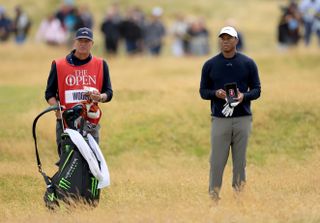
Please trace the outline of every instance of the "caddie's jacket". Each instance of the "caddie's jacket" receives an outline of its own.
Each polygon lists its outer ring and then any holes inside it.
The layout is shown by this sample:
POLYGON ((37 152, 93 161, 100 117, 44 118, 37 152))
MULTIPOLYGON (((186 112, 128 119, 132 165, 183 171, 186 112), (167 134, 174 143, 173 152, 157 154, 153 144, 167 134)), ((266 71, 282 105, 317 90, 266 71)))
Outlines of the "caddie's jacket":
POLYGON ((87 63, 76 68, 67 62, 66 58, 60 59, 55 61, 57 70, 58 78, 58 82, 59 96, 61 105, 68 109, 78 103, 88 100, 84 87, 92 87, 96 89, 101 92, 103 77, 103 71, 102 60, 95 57, 91 57, 93 58, 87 63))
POLYGON ((101 93, 107 93, 107 98, 106 102, 111 100, 113 95, 109 73, 107 64, 104 60, 96 58, 91 55, 85 60, 81 60, 74 56, 74 50, 64 58, 53 61, 51 67, 45 93, 45 99, 48 100, 53 97, 55 97, 59 99, 62 105, 64 105, 68 108, 75 104, 83 99, 83 95, 80 89, 83 89, 84 86, 97 88, 101 93))

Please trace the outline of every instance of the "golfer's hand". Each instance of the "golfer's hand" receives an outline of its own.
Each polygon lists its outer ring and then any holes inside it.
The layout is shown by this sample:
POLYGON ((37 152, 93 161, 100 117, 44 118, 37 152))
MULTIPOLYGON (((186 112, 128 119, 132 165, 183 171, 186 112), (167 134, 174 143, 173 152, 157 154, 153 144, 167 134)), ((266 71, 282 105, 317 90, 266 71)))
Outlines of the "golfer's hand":
MULTIPOLYGON (((224 107, 222 111, 222 114, 226 117, 230 116, 231 117, 234 111, 234 108, 241 102, 239 101, 228 102, 227 98, 224 100, 226 100, 226 104, 225 102, 224 107)), ((243 100, 243 96, 242 94, 242 98, 243 100)), ((236 99, 240 99, 238 98, 240 97, 236 98, 236 99)))
POLYGON ((239 91, 239 88, 238 90, 238 97, 234 100, 237 100, 240 104, 243 100, 244 96, 244 94, 239 91))
POLYGON ((215 94, 217 98, 224 99, 226 98, 226 93, 223 89, 220 89, 216 90, 215 94))
POLYGON ((222 109, 222 113, 225 117, 232 116, 234 109, 234 107, 230 107, 228 101, 224 106, 223 111, 222 109))

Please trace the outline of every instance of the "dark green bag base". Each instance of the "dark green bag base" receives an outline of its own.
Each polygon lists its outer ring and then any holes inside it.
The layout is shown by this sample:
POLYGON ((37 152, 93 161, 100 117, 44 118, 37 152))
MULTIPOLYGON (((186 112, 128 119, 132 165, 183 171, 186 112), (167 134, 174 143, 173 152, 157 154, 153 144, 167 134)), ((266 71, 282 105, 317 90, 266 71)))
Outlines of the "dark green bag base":
POLYGON ((45 204, 51 211, 59 207, 59 203, 61 200, 64 204, 71 205, 76 205, 77 203, 86 204, 94 207, 98 205, 100 196, 100 189, 98 189, 98 181, 92 174, 86 161, 71 140, 68 134, 63 133, 61 137, 61 152, 58 171, 53 177, 49 179, 50 183, 47 187, 44 197, 45 204))

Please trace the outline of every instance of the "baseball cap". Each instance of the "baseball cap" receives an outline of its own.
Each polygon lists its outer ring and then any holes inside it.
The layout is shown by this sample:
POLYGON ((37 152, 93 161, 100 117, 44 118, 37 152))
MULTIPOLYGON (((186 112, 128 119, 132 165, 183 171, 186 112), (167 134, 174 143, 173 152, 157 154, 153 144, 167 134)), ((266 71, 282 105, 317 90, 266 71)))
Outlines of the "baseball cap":
POLYGON ((225 26, 227 27, 223 27, 220 32, 219 34, 219 38, 222 34, 227 34, 238 39, 238 35, 236 30, 232 27, 230 26, 225 26))
POLYGON ((158 17, 162 15, 163 13, 163 9, 160 7, 154 7, 152 10, 152 15, 158 17))
POLYGON ((79 28, 76 32, 75 40, 76 39, 82 39, 80 38, 86 39, 93 40, 93 34, 92 30, 86 27, 82 27, 84 28, 79 28))

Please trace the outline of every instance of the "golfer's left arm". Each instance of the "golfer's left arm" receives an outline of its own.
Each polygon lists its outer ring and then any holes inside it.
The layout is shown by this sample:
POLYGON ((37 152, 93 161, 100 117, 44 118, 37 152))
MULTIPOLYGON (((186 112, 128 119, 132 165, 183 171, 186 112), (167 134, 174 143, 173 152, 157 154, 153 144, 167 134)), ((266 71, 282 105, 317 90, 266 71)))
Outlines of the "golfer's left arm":
POLYGON ((243 101, 246 101, 255 100, 259 98, 261 94, 261 85, 257 67, 254 61, 251 61, 249 68, 250 70, 250 76, 248 86, 249 90, 247 92, 243 92, 243 101))

